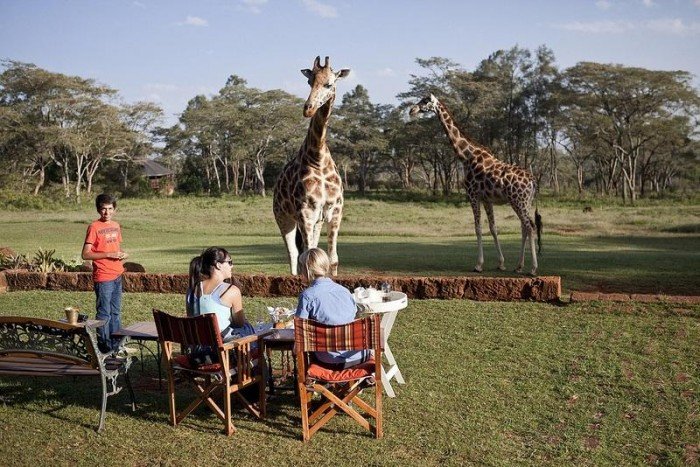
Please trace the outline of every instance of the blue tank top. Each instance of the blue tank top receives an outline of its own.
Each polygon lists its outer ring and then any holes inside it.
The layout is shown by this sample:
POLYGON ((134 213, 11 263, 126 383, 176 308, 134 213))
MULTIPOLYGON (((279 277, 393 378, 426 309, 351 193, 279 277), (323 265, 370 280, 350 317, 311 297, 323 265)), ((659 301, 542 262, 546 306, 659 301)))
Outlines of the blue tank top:
POLYGON ((232 315, 232 311, 230 307, 221 302, 221 296, 231 285, 225 282, 216 286, 210 294, 204 294, 203 287, 203 283, 199 283, 201 295, 198 300, 199 310, 199 314, 215 314, 223 340, 226 341, 255 334, 254 328, 246 321, 242 327, 235 327, 231 321, 232 315))

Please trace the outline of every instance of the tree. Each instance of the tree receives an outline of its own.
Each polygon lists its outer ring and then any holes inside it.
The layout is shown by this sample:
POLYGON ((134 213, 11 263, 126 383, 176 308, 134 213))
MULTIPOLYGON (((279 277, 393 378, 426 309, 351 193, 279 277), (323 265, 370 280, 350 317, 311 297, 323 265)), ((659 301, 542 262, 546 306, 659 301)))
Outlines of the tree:
POLYGON ((337 145, 340 152, 345 154, 352 161, 359 194, 365 194, 367 188, 379 171, 381 156, 387 148, 387 141, 385 133, 384 122, 388 107, 372 104, 367 91, 363 86, 359 85, 344 95, 338 112, 339 120, 335 126, 333 132, 337 138, 337 145))
POLYGON ((696 114, 699 100, 697 92, 691 86, 691 74, 680 71, 657 71, 614 65, 582 62, 566 71, 566 88, 569 93, 570 108, 581 112, 595 127, 595 134, 604 144, 606 152, 601 155, 610 172, 616 172, 621 186, 620 193, 624 199, 634 202, 638 193, 639 165, 645 152, 659 153, 659 142, 655 132, 660 128, 675 123, 685 125, 691 115, 696 114))

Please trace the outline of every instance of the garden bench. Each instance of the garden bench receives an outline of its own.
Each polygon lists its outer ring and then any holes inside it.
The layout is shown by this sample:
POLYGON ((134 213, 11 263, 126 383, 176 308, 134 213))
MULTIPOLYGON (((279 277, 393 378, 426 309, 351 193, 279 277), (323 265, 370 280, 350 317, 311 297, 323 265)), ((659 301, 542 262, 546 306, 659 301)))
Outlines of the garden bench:
POLYGON ((11 316, 0 317, 0 375, 39 376, 51 376, 55 377, 68 376, 99 376, 102 383, 102 401, 98 432, 104 430, 107 398, 120 392, 122 388, 118 384, 117 377, 123 374, 131 399, 132 411, 135 410, 134 394, 127 373, 133 358, 119 358, 104 354, 98 351, 95 327, 89 324, 72 325, 67 323, 36 318, 11 316))

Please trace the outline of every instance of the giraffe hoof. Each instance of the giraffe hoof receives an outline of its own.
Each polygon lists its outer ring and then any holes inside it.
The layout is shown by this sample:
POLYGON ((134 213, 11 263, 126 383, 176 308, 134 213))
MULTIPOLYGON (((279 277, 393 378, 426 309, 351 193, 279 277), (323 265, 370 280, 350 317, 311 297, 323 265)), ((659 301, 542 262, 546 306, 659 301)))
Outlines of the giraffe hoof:
POLYGON ((522 273, 522 267, 518 267, 513 271, 516 273, 522 273))
POLYGON ((506 269, 504 265, 499 265, 497 268, 498 270, 503 271, 506 269))
POLYGON ((473 272, 481 273, 482 272, 482 268, 480 267, 475 267, 473 270, 473 272))

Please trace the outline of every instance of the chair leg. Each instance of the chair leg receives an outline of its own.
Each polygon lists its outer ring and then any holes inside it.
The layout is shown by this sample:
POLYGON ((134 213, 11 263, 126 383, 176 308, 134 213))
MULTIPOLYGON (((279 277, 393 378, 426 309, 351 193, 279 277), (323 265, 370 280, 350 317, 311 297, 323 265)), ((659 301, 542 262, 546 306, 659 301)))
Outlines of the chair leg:
POLYGON ((310 437, 309 428, 309 412, 308 414, 309 406, 309 393, 303 384, 299 384, 299 394, 301 407, 302 429, 302 433, 303 441, 305 442, 309 441, 310 437))
POLYGON ((107 384, 106 377, 101 373, 102 391, 102 398, 101 411, 99 423, 97 430, 98 433, 104 431, 106 413, 107 395, 107 384))
POLYGON ((169 370, 168 379, 168 396, 170 415, 170 423, 173 427, 178 425, 176 409, 175 388, 174 376, 171 370, 169 370))
POLYGON ((225 426, 225 432, 227 436, 231 435, 236 431, 233 425, 232 418, 232 407, 230 387, 230 383, 228 381, 225 386, 224 395, 224 404, 225 426))
POLYGON ((257 377, 259 378, 258 385, 259 389, 258 398, 258 405, 261 419, 266 418, 266 402, 267 398, 266 393, 266 384, 268 380, 267 374, 269 371, 267 366, 265 363, 265 358, 263 355, 260 359, 262 367, 261 370, 261 374, 257 377))

